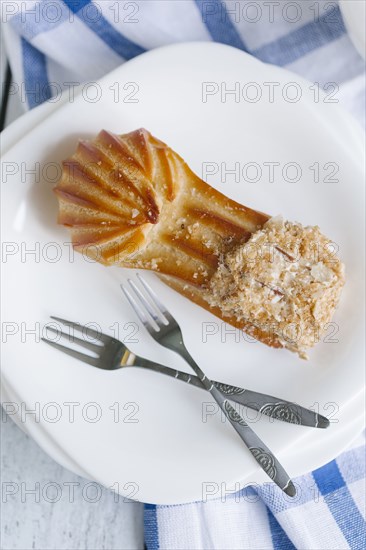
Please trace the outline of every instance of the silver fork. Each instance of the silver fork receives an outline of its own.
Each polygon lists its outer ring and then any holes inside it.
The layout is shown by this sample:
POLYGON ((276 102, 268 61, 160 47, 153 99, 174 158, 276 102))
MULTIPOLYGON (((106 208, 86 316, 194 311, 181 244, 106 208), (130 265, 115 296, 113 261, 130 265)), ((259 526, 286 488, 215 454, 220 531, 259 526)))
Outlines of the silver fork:
POLYGON ((137 275, 149 299, 140 290, 131 279, 128 280, 133 294, 122 284, 121 287, 130 304, 151 336, 160 344, 182 356, 192 368, 206 390, 210 393, 255 459, 268 476, 288 495, 292 497, 296 495, 295 486, 282 466, 273 454, 230 403, 228 399, 203 372, 188 351, 184 343, 182 332, 177 322, 161 302, 156 294, 141 276, 137 275))
MULTIPOLYGON (((115 338, 89 327, 51 315, 51 318, 61 324, 73 328, 73 333, 66 334, 57 328, 48 325, 47 330, 53 333, 94 353, 94 357, 44 337, 42 340, 57 349, 77 359, 95 367, 105 370, 115 370, 127 367, 137 367, 160 373, 202 389, 205 389, 198 377, 160 364, 136 355, 129 350, 125 344, 115 338), (74 334, 75 329, 83 337, 79 338, 74 334), (92 338, 93 341, 85 339, 85 337, 92 338)), ((290 423, 313 427, 324 428, 329 427, 329 419, 313 411, 291 402, 272 396, 234 386, 221 382, 213 381, 214 385, 232 401, 266 415, 274 419, 290 423)))

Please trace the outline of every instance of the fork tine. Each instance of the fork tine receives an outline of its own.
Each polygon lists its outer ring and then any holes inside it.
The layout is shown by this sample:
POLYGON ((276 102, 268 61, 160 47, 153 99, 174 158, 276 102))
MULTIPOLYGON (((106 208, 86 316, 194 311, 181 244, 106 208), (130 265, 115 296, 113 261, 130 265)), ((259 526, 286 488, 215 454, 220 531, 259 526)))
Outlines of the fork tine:
POLYGON ((162 323, 162 320, 160 318, 157 314, 158 309, 157 308, 156 312, 148 300, 143 294, 141 291, 131 279, 127 279, 135 295, 139 301, 144 310, 147 311, 150 316, 159 327, 162 323))
POLYGON ((52 341, 46 338, 42 337, 41 340, 46 343, 55 348, 79 360, 87 363, 95 367, 97 366, 98 359, 82 353, 52 341))
POLYGON ((64 325, 73 327, 73 328, 82 332, 86 331, 93 337, 97 340, 104 342, 105 340, 109 340, 111 337, 99 331, 81 324, 70 321, 55 316, 51 316, 50 315, 51 319, 55 320, 64 325))
POLYGON ((96 344, 86 340, 77 337, 73 335, 67 334, 51 326, 47 326, 45 330, 50 331, 55 334, 60 335, 68 339, 70 343, 75 343, 92 351, 96 353, 100 352, 103 348, 103 345, 96 344))
POLYGON ((150 286, 140 274, 141 273, 137 273, 137 276, 142 285, 150 298, 159 312, 164 316, 169 323, 174 321, 173 317, 171 315, 164 305, 162 303, 156 294, 150 286))
POLYGON ((120 286, 132 308, 138 316, 140 320, 148 331, 152 335, 157 332, 148 318, 144 311, 137 302, 126 287, 122 283, 120 286))

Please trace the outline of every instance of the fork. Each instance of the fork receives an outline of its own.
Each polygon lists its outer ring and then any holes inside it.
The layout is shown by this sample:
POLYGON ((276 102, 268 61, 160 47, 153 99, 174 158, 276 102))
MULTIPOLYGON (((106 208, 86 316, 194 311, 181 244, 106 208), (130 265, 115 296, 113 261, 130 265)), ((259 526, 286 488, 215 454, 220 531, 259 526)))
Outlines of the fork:
MULTIPOLYGON (((93 342, 84 338, 79 338, 72 334, 67 334, 51 326, 47 326, 47 330, 61 337, 67 338, 70 343, 74 343, 94 353, 94 357, 76 350, 44 337, 41 340, 57 349, 77 359, 95 367, 105 370, 115 370, 127 367, 137 367, 164 374, 199 388, 204 389, 203 385, 198 377, 160 364, 136 355, 129 350, 125 344, 115 338, 89 327, 57 317, 51 316, 54 321, 80 332, 82 336, 92 337, 93 342)), ((277 420, 300 425, 321 428, 329 427, 329 420, 320 414, 296 404, 279 398, 213 380, 214 385, 232 401, 277 420)))
POLYGON ((262 469, 288 496, 294 497, 296 493, 295 486, 279 461, 230 403, 228 399, 203 372, 188 351, 184 343, 182 332, 177 322, 161 302, 156 294, 141 276, 137 275, 149 299, 140 290, 131 279, 128 280, 133 294, 123 285, 120 285, 128 301, 149 333, 158 343, 182 356, 191 367, 196 374, 203 386, 212 396, 262 469))

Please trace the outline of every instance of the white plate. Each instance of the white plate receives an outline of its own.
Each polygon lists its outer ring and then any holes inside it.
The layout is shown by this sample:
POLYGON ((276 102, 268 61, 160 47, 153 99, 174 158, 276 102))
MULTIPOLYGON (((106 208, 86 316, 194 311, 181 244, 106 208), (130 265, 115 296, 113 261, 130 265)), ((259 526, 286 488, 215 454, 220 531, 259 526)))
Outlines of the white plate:
MULTIPOLYGON (((349 443, 362 429, 364 425, 365 398, 362 390, 359 395, 348 403, 342 412, 342 428, 326 432, 326 441, 324 441, 324 432, 308 430, 308 435, 302 439, 302 447, 306 445, 307 463, 309 469, 319 467, 319 455, 324 463, 332 459, 339 452, 341 439, 349 443)), ((21 415, 22 405, 21 401, 14 390, 2 378, 1 389, 1 402, 5 405, 11 403, 11 407, 17 407, 18 411, 11 409, 11 417, 18 425, 22 429, 35 439, 42 448, 60 464, 77 474, 85 477, 89 477, 57 444, 50 436, 43 431, 39 423, 32 421, 32 418, 28 418, 26 423, 22 421, 21 415)), ((65 97, 60 103, 46 103, 31 111, 20 118, 3 132, 1 137, 2 155, 14 144, 64 102, 65 97)), ((295 446, 286 456, 286 461, 292 468, 294 474, 303 472, 298 460, 299 452, 295 446)), ((221 496, 214 491, 206 496, 209 499, 221 496)), ((233 487, 227 486, 224 490, 230 490, 235 489, 235 484, 233 487)), ((245 478, 242 484, 246 483, 245 478)), ((218 491, 222 490, 217 487, 218 491)))
MULTIPOLYGON (((268 349, 260 344, 234 343, 232 335, 223 343, 219 334, 202 343, 202 323, 218 321, 149 276, 183 326, 189 347, 210 376, 293 400, 308 406, 319 401, 321 413, 326 403, 336 402, 339 422, 324 432, 262 420, 254 424, 259 434, 278 455, 291 475, 298 475, 328 460, 327 441, 332 439, 334 455, 341 451, 356 434, 354 419, 363 415, 360 407, 347 418, 346 412, 364 385, 362 362, 362 312, 359 298, 362 294, 362 259, 359 254, 362 223, 363 153, 362 135, 351 119, 331 104, 315 103, 308 83, 283 70, 262 64, 238 50, 215 44, 186 44, 155 50, 124 65, 100 81, 102 96, 98 103, 89 103, 81 96, 73 103, 60 107, 5 154, 4 161, 31 166, 64 158, 73 151, 78 136, 93 135, 103 127, 121 133, 143 125, 176 149, 200 175, 203 162, 257 163, 264 169, 264 162, 299 163, 304 174, 298 183, 289 183, 276 176, 275 182, 237 183, 228 177, 226 185, 218 173, 208 180, 227 194, 248 205, 307 223, 316 223, 340 245, 340 253, 348 268, 348 282, 335 321, 339 324, 338 343, 319 343, 307 364, 287 352, 268 349), (257 103, 229 100, 222 102, 218 93, 202 102, 202 82, 227 83, 228 89, 238 81, 262 83, 263 97, 257 103), (275 88, 283 91, 290 81, 300 85, 303 97, 295 104, 275 96, 274 104, 264 99, 268 81, 280 84, 275 88), (131 81, 139 85, 138 103, 113 103, 117 81, 122 86, 131 81), (311 167, 318 162, 323 180, 325 163, 339 163, 339 183, 314 182, 311 167), (225 365, 216 360, 225 356, 225 365), (309 443, 320 441, 310 449, 309 443)), ((157 375, 132 369, 114 373, 93 370, 37 342, 30 335, 22 344, 21 331, 38 321, 46 323, 50 313, 85 322, 97 321, 104 331, 112 332, 118 325, 121 337, 127 335, 124 323, 136 320, 120 296, 118 283, 126 277, 126 271, 88 263, 78 255, 69 262, 68 234, 54 224, 58 206, 51 192, 52 184, 30 178, 22 182, 19 172, 3 183, 3 239, 24 248, 38 242, 41 253, 38 264, 30 255, 24 264, 20 252, 4 262, 3 320, 19 324, 19 333, 9 337, 3 356, 3 379, 28 406, 56 402, 62 409, 62 420, 52 423, 43 416, 36 427, 48 443, 52 442, 86 475, 129 496, 136 486, 138 499, 151 502, 177 503, 202 498, 202 483, 207 481, 232 485, 240 479, 241 484, 263 480, 261 472, 229 428, 216 415, 205 423, 200 420, 205 394, 157 375), (91 423, 81 416, 80 410, 87 402, 97 402, 103 413, 99 422, 91 423), (79 402, 73 424, 68 421, 66 401, 79 402), (54 251, 51 242, 58 243, 61 258, 53 264, 44 257, 54 251), (115 424, 110 406, 119 401, 122 421, 115 424), (135 401, 140 410, 131 417, 134 406, 122 407, 135 401)), ((152 358, 185 368, 184 363, 156 345, 141 331, 131 348, 152 358)))
MULTIPOLYGON (((340 451, 340 441, 344 440, 348 446, 362 431, 364 426, 365 395, 361 393, 348 403, 342 410, 342 425, 335 430, 328 430, 325 441, 321 431, 312 432, 302 439, 302 448, 306 448, 308 470, 313 470, 333 459, 340 451), (321 453, 322 459, 319 463, 319 453, 321 453)), ((91 479, 90 475, 81 469, 79 465, 68 456, 48 434, 44 433, 40 424, 29 419, 25 425, 21 418, 22 402, 4 380, 1 380, 1 402, 5 405, 10 404, 12 412, 11 417, 22 430, 35 439, 42 449, 61 465, 76 474, 91 479), (13 413, 15 404, 18 408, 18 413, 13 413)), ((236 484, 215 485, 210 493, 206 495, 208 500, 218 498, 228 493, 238 489, 238 483, 241 487, 251 482, 245 478, 236 484)), ((295 447, 286 454, 286 464, 291 468, 294 476, 304 473, 299 467, 299 450, 295 447)), ((261 479, 259 475, 255 482, 268 481, 263 473, 261 479)), ((134 498, 138 500, 138 494, 134 498)))

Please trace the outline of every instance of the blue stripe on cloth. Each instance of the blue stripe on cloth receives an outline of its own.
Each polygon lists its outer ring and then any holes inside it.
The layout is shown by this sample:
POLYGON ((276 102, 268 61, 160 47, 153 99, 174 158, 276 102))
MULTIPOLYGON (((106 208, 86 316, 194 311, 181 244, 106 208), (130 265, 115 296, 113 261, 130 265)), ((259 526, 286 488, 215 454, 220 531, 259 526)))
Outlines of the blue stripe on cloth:
POLYGON ((128 39, 115 29, 103 16, 99 8, 89 0, 64 0, 65 3, 73 13, 75 13, 87 27, 91 30, 115 52, 126 60, 128 60, 146 51, 146 50, 128 39))
POLYGON ((38 50, 28 43, 25 39, 21 38, 22 55, 24 78, 24 83, 26 96, 29 107, 31 109, 39 105, 45 101, 51 98, 52 94, 48 79, 46 58, 43 53, 38 50))
POLYGON ((314 471, 313 476, 318 487, 328 507, 344 537, 352 550, 361 550, 365 548, 366 538, 366 524, 356 504, 355 503, 335 460, 314 471))
POLYGON ((211 36, 214 41, 233 46, 247 52, 249 51, 239 34, 231 20, 226 8, 225 3, 218 0, 211 0, 207 2, 206 0, 195 0, 196 3, 200 11, 203 23, 205 24, 211 36))
POLYGON ((30 41, 38 35, 47 32, 52 31, 65 21, 69 20, 70 12, 66 5, 60 0, 43 0, 37 3, 31 8, 27 9, 23 9, 15 14, 10 20, 10 23, 13 29, 21 36, 30 41))
POLYGON ((144 504, 144 517, 145 543, 148 550, 159 550, 159 538, 157 516, 157 506, 153 504, 144 504))
POLYGON ((335 459, 317 470, 313 471, 313 476, 322 495, 326 495, 339 489, 345 485, 345 481, 341 474, 335 459))
POLYGON ((267 507, 269 525, 270 527, 272 542, 273 546, 273 550, 296 550, 296 547, 294 546, 289 538, 270 510, 267 507))
POLYGON ((341 37, 346 31, 339 7, 337 6, 329 10, 316 21, 310 22, 290 33, 251 52, 256 57, 265 62, 283 66, 287 65, 316 49, 321 47, 341 37))

